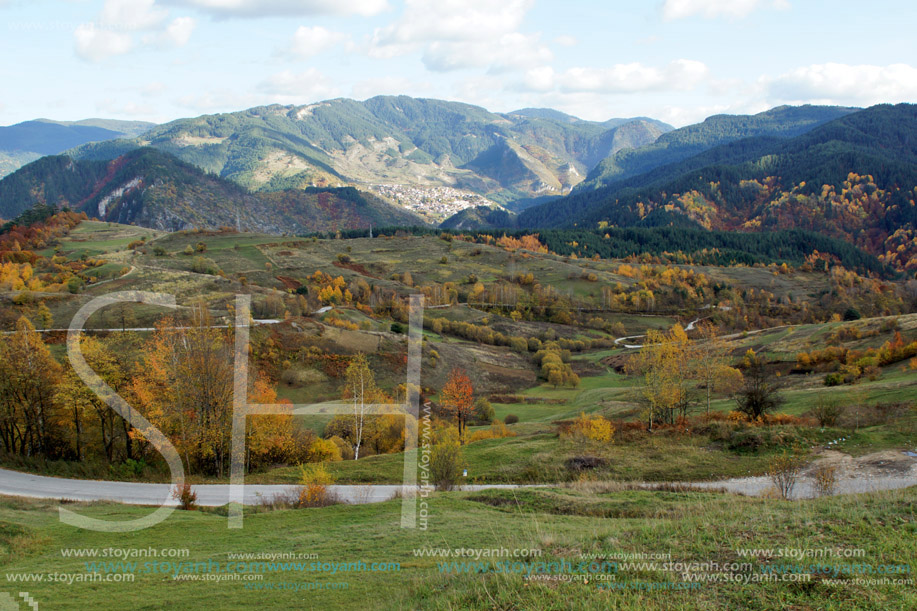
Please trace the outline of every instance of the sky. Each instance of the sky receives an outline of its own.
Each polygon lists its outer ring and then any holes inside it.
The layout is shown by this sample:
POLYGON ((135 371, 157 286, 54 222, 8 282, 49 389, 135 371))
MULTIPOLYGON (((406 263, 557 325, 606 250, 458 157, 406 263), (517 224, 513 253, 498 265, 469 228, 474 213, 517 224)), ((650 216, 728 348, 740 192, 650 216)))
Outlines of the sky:
POLYGON ((828 104, 867 106, 878 103, 917 102, 917 39, 912 32, 917 15, 913 1, 699 0, 651 0, 647 2, 599 0, 0 0, 0 126, 37 118, 72 120, 94 117, 160 122, 274 103, 300 105, 338 97, 361 98, 398 94, 463 101, 501 113, 527 107, 551 107, 591 121, 646 115, 681 127, 717 113, 756 113, 781 104, 828 104))

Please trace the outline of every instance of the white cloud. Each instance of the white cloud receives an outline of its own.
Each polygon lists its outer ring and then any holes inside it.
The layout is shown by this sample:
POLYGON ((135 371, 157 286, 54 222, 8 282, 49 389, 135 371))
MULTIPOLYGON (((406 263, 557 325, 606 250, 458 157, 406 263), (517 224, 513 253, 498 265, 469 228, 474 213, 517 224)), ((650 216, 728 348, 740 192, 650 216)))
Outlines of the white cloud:
POLYGON ((133 39, 129 34, 97 28, 92 24, 85 24, 77 27, 74 33, 75 50, 78 56, 88 61, 97 62, 113 56, 127 54, 133 47, 133 39))
POLYGON ((553 60, 553 54, 547 46, 541 43, 537 34, 532 35, 513 32, 489 41, 448 42, 432 42, 426 49, 422 58, 424 65, 430 70, 441 72, 468 68, 490 66, 492 72, 497 73, 512 69, 523 69, 542 65, 553 60))
POLYGON ((326 99, 340 95, 339 91, 325 74, 314 68, 310 68, 302 72, 285 71, 271 75, 258 85, 258 90, 270 96, 273 101, 281 103, 304 103, 326 99))
POLYGON ((790 7, 788 0, 665 0, 662 10, 664 19, 669 20, 675 20, 700 15, 706 18, 727 17, 738 18, 743 17, 760 8, 771 8, 783 10, 790 7))
POLYGON ((145 30, 155 28, 161 25, 168 17, 168 11, 155 6, 155 0, 106 0, 99 18, 100 25, 109 29, 125 31, 145 30))
POLYGON ((834 104, 866 106, 880 103, 913 102, 917 97, 917 68, 907 64, 892 64, 887 66, 826 63, 801 67, 774 78, 763 77, 759 82, 769 98, 781 103, 801 103, 834 104))
POLYGON ((157 117, 158 109, 149 105, 139 104, 108 98, 96 101, 96 109, 101 113, 107 116, 148 117, 157 117))
POLYGON ((170 42, 176 46, 184 46, 189 41, 196 24, 195 19, 188 17, 180 17, 172 21, 166 29, 166 37, 170 42))
MULTIPOLYGON (((574 92, 629 93, 656 91, 682 91, 692 89, 708 78, 709 71, 705 64, 694 60, 678 59, 661 68, 644 65, 640 63, 617 64, 607 68, 571 68, 553 78, 555 84, 562 92, 574 92)), ((534 82, 544 88, 547 84, 547 73, 538 73, 534 75, 534 82)))
POLYGON ((296 30, 291 43, 286 51, 288 54, 303 58, 310 58, 336 46, 344 45, 349 48, 349 37, 344 33, 332 31, 320 26, 309 27, 303 25, 296 30))
POLYGON ((368 43, 365 48, 367 56, 376 59, 390 59, 406 55, 415 51, 421 46, 416 43, 388 43, 380 44, 374 36, 368 43))
POLYGON ((504 79, 500 77, 491 75, 476 75, 459 81, 454 84, 451 95, 447 95, 448 98, 478 106, 497 112, 512 110, 519 107, 511 108, 507 107, 507 102, 502 95, 502 88, 505 84, 504 79))
POLYGON ((531 69, 526 72, 522 86, 523 90, 539 92, 544 92, 551 91, 555 86, 556 73, 551 66, 543 66, 531 69))
POLYGON ((181 17, 172 20, 164 30, 158 33, 145 36, 143 40, 145 43, 167 48, 172 47, 180 47, 187 44, 196 26, 195 19, 188 17, 181 17))
POLYGON ((106 0, 96 22, 79 25, 74 32, 74 44, 77 55, 87 61, 98 62, 114 56, 126 54, 137 47, 134 32, 148 32, 140 38, 141 46, 151 46, 164 48, 184 46, 189 40, 196 26, 195 19, 188 17, 178 17, 168 22, 169 11, 156 6, 155 0, 106 0))
POLYGON ((372 16, 381 13, 389 8, 387 0, 165 0, 163 3, 194 8, 219 18, 240 17, 251 17, 255 18, 266 17, 315 15, 323 14, 372 16))
POLYGON ((139 88, 140 93, 149 97, 162 95, 166 90, 166 85, 160 81, 155 81, 146 84, 139 88))
MULTIPOLYGON (((523 33, 518 30, 535 0, 508 0, 498 3, 488 0, 406 0, 404 10, 400 17, 388 27, 376 29, 369 44, 368 55, 377 58, 390 58, 421 50, 423 64, 432 71, 443 72, 471 68, 489 67, 491 72, 530 68, 553 60, 553 54, 537 33, 523 33)), ((568 36, 562 42, 571 43, 568 36)))
POLYGON ((378 30, 374 33, 374 44, 381 45, 452 41, 487 40, 515 31, 520 25, 526 13, 533 6, 533 0, 508 0, 498 3, 488 0, 406 0, 404 13, 395 24, 378 30))

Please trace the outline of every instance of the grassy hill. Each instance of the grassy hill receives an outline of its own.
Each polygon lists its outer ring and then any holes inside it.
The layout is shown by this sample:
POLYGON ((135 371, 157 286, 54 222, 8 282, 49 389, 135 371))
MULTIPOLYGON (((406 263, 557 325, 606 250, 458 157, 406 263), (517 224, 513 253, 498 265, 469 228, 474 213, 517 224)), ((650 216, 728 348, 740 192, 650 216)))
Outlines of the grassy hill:
MULTIPOLYGON (((43 298, 58 324, 65 324, 88 298, 120 290, 149 290, 173 293, 182 306, 204 299, 215 321, 222 322, 237 293, 252 294, 256 316, 290 320, 253 331, 256 343, 279 347, 270 362, 279 397, 301 404, 340 398, 342 378, 328 374, 321 361, 308 360, 316 347, 328 355, 349 355, 358 350, 369 353, 380 385, 391 389, 403 382, 403 372, 386 357, 404 349, 404 335, 391 332, 383 295, 428 293, 434 306, 432 287, 451 285, 462 291, 461 303, 427 309, 422 387, 441 389, 452 366, 467 367, 477 396, 491 396, 497 417, 517 416, 516 437, 471 443, 465 451, 472 476, 482 482, 516 483, 569 481, 578 475, 564 465, 585 449, 557 433, 556 423, 586 413, 624 420, 640 418, 641 408, 635 401, 637 381, 619 370, 632 351, 612 342, 620 336, 636 336, 700 318, 713 319, 729 331, 728 351, 737 362, 750 348, 760 353, 781 376, 786 403, 779 409, 796 416, 808 413, 818 396, 846 400, 854 390, 865 412, 875 402, 907 402, 917 387, 917 376, 904 360, 884 366, 878 376, 863 376, 855 383, 825 387, 825 376, 834 371, 827 362, 810 371, 795 371, 796 355, 833 346, 841 355, 880 346, 901 334, 906 344, 917 339, 917 319, 912 304, 890 301, 902 284, 883 284, 884 297, 859 278, 846 289, 844 277, 805 268, 780 274, 775 266, 671 265, 668 274, 684 272, 704 278, 687 300, 685 287, 653 284, 652 278, 635 277, 619 259, 576 259, 545 253, 508 251, 498 246, 435 237, 376 234, 375 238, 299 239, 226 231, 165 233, 134 226, 85 221, 43 254, 59 257, 58 264, 104 258, 105 265, 86 272, 87 283, 79 294, 32 295, 32 301, 15 305, 15 295, 0 295, 6 329, 20 312, 35 318, 31 303, 43 298), (576 388, 546 384, 532 355, 499 341, 436 328, 434 319, 481 326, 506 336, 596 342, 591 348, 573 351, 569 363, 583 378, 576 388), (534 287, 518 295, 519 308, 533 314, 520 320, 507 310, 467 304, 471 276, 492 290, 505 285, 509 273, 530 275, 570 301, 567 310, 587 309, 574 319, 555 319, 549 310, 538 316, 534 287), (377 310, 340 304, 320 315, 310 279, 317 270, 342 278, 355 292, 372 286, 377 310), (616 286, 633 295, 652 285, 654 306, 601 308, 604 287, 616 286), (824 323, 834 314, 841 315, 854 307, 862 320, 824 323), (298 305, 301 286, 312 301, 298 305), (298 382, 296 376, 308 373, 309 383, 298 382), (185 254, 202 243, 201 253, 185 254)), ((632 433, 624 442, 591 449, 609 460, 595 475, 624 480, 691 480, 762 473, 779 446, 765 445, 751 454, 724 445, 696 422, 697 434, 686 438, 632 433), (674 456, 661 465, 653 458, 664 449, 674 456)), ((912 418, 860 423, 857 432, 829 429, 781 429, 809 447, 843 435, 864 453, 911 443, 917 421, 912 418)), ((403 455, 387 454, 330 465, 339 483, 393 483, 400 477, 403 455)), ((296 465, 288 465, 251 473, 252 482, 293 484, 299 475, 296 465)), ((145 306, 133 308, 135 326, 152 327, 163 310, 145 306)), ((60 467, 62 476, 108 477, 88 463, 60 467)), ((112 328, 115 312, 94 314, 87 327, 112 328)), ((715 394, 715 411, 735 410, 735 401, 725 393, 715 394)), ((302 424, 321 433, 329 418, 304 419, 302 424)), ((52 346, 63 359, 62 336, 52 346)), ((130 342, 123 344, 124 356, 131 353, 130 342)), ((137 342, 145 334, 128 332, 137 342)))
POLYGON ((103 220, 168 230, 195 228, 214 228, 225 226, 269 233, 302 233, 392 225, 423 225, 422 221, 411 213, 351 188, 321 188, 253 194, 234 183, 209 174, 156 149, 146 148, 132 151, 110 162, 74 160, 66 156, 44 157, 0 181, 0 217, 13 218, 37 202, 69 207, 103 220))
POLYGON ((499 114, 471 105, 431 99, 382 96, 363 101, 337 99, 299 107, 271 105, 233 113, 178 120, 155 128, 141 138, 82 147, 74 154, 84 158, 114 158, 133 146, 153 146, 246 187, 261 190, 349 184, 409 184, 460 187, 503 201, 527 196, 566 193, 598 162, 622 148, 646 145, 671 128, 663 123, 642 119, 607 124, 577 120, 542 112, 499 114))
MULTIPOLYGON (((817 464, 848 465, 840 481, 857 483, 910 468, 917 430, 915 362, 899 351, 917 341, 917 317, 903 281, 880 281, 807 265, 654 264, 675 230, 613 230, 608 242, 643 244, 639 260, 565 256, 486 237, 376 232, 373 238, 310 239, 224 231, 166 231, 86 220, 54 240, 35 244, 35 277, 85 261, 84 284, 75 292, 5 291, 0 295, 4 331, 23 315, 43 326, 62 327, 92 297, 127 289, 175 294, 180 315, 203 303, 215 324, 226 324, 236 294, 251 294, 255 316, 283 321, 252 327, 252 364, 275 384, 279 400, 308 403, 340 398, 346 382, 340 364, 358 351, 366 353, 380 388, 393 392, 404 380, 406 342, 388 296, 427 295, 421 376, 424 398, 437 404, 451 367, 467 367, 476 398, 489 397, 497 419, 515 418, 507 437, 471 438, 462 450, 469 483, 539 483, 544 487, 431 493, 424 506, 427 530, 400 529, 401 501, 293 509, 269 499, 246 510, 243 530, 227 530, 225 507, 177 512, 152 529, 117 535, 75 529, 58 520, 58 501, 0 498, 0 563, 5 575, 35 575, 35 580, 15 585, 44 606, 85 608, 100 595, 91 573, 132 573, 130 581, 108 579, 104 592, 137 607, 154 596, 158 606, 193 605, 230 609, 272 606, 475 609, 567 609, 619 609, 828 607, 913 608, 911 585, 858 581, 854 566, 906 565, 913 556, 914 489, 792 500, 694 490, 681 483, 646 491, 629 482, 692 482, 763 475, 788 450, 810 470, 817 464), (646 431, 640 375, 629 375, 623 366, 636 351, 614 342, 701 318, 718 324, 726 360, 737 367, 751 349, 766 362, 784 400, 772 422, 742 422, 727 414, 737 407, 730 389, 716 389, 707 417, 701 394, 695 394, 686 421, 646 431), (253 565, 246 579, 218 581, 213 567, 256 554, 291 554, 318 565, 253 565), (178 558, 139 558, 136 567, 61 553, 61 549, 190 550, 178 558), (536 351, 553 343, 569 347, 565 362, 581 377, 575 385, 547 382, 536 351), (455 565, 476 559, 422 555, 423 548, 538 550, 539 557, 479 558, 492 564, 455 565), (582 414, 608 419, 617 428, 610 442, 569 436, 565 427, 582 414), (316 271, 339 278, 359 301, 334 303, 323 312, 316 271), (781 558, 763 549, 862 549, 857 557, 781 558), (571 568, 500 571, 494 561, 570 562, 571 568), (605 289, 636 297, 651 289, 654 302, 609 306, 605 289), (785 565, 827 566, 804 570, 792 579, 758 580, 785 565), (671 554, 657 565, 629 564, 617 554, 671 554), (662 562, 740 563, 728 569, 675 569, 662 562), (321 563, 388 563, 385 570, 322 568, 321 563), (812 414, 828 401, 838 409, 836 422, 821 424, 812 414), (145 561, 185 561, 187 569, 155 571, 145 561), (48 579, 49 574, 75 575, 66 589, 48 579), (458 292, 457 303, 436 304, 450 288, 458 292), (497 333, 524 339, 522 346, 497 340, 497 333), (517 311, 487 302, 516 299, 517 311), (722 578, 693 588, 708 572, 722 578), (858 378, 829 383, 837 375, 858 378)), ((132 481, 166 481, 166 467, 151 453, 131 471, 94 453, 81 460, 3 455, 4 467, 61 476, 132 481)), ((86 326, 125 363, 145 363, 149 330, 166 312, 154 306, 134 305, 124 333, 113 306, 93 315, 86 326)), ((358 459, 327 463, 327 470, 339 484, 399 483, 404 473, 404 453, 369 450, 358 459)), ((802 251, 806 235, 793 244, 753 243, 695 229, 689 239, 724 252, 740 248, 763 257, 802 251)), ((296 462, 273 461, 247 473, 245 482, 295 484, 302 475, 296 462)), ((68 504, 71 510, 100 519, 127 520, 149 514, 150 508, 103 503, 68 504)), ((326 434, 330 416, 296 417, 297 430, 326 434)), ((65 332, 42 333, 53 357, 66 364, 65 332)), ((574 233, 541 235, 546 243, 571 243, 574 233)), ((193 471, 194 485, 227 480, 193 471)), ((475 423, 471 436, 493 430, 475 423)), ((148 164, 167 156, 153 150, 148 164)))

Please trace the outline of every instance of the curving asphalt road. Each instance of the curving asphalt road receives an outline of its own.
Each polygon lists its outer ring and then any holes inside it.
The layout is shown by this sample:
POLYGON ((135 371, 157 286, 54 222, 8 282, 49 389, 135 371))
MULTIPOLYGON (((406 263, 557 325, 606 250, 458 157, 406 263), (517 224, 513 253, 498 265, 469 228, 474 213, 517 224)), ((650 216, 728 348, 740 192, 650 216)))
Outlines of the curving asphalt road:
MULTIPOLYGON (((111 501, 129 504, 145 505, 178 504, 171 497, 171 485, 162 484, 56 478, 0 469, 0 495, 83 501, 111 501)), ((332 485, 327 488, 342 501, 351 504, 360 504, 380 502, 392 499, 403 487, 399 485, 368 485, 332 485)), ((198 504, 204 506, 220 506, 229 503, 229 484, 204 484, 191 486, 198 496, 198 504)), ((244 505, 254 505, 296 488, 289 485, 246 484, 244 491, 244 505)), ((515 485, 495 484, 491 485, 469 485, 461 488, 470 491, 492 488, 515 488, 515 485)))
MULTIPOLYGON (((171 485, 162 484, 56 478, 0 469, 0 495, 85 501, 111 501, 129 504, 145 505, 178 504, 171 497, 171 485)), ((865 456, 856 460, 868 463, 875 457, 883 457, 885 463, 897 462, 899 469, 890 471, 868 471, 844 469, 837 483, 836 494, 852 494, 884 490, 900 489, 917 485, 917 458, 906 452, 893 451, 865 456)), ((766 475, 704 482, 634 483, 648 489, 670 485, 710 490, 719 490, 752 496, 760 496, 772 489, 771 481, 766 475)), ((401 485, 331 485, 328 489, 343 502, 351 504, 363 504, 387 501, 403 490, 401 485)), ((198 504, 204 506, 220 506, 229 502, 229 484, 207 484, 192 486, 198 497, 198 504)), ((296 486, 284 485, 246 484, 244 491, 244 504, 253 505, 292 490, 296 486)), ((816 496, 811 476, 805 475, 798 480, 792 498, 808 498, 816 496)), ((472 491, 488 489, 510 489, 528 487, 544 487, 549 485, 486 484, 461 486, 461 490, 472 491)))

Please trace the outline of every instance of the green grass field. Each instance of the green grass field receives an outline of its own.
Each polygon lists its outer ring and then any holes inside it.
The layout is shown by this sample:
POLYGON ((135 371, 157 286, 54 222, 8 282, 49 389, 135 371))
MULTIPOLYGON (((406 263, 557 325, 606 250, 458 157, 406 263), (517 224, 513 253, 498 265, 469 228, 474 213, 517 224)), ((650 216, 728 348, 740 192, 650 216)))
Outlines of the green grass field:
MULTIPOLYGON (((55 502, 0 499, 0 562, 6 583, 0 591, 27 591, 43 609, 98 609, 106 601, 131 609, 201 608, 226 610, 255 608, 500 609, 908 609, 917 605, 914 585, 870 585, 856 579, 881 576, 854 574, 858 567, 910 567, 917 555, 917 489, 793 502, 729 496, 715 493, 631 491, 612 486, 584 485, 570 488, 435 494, 429 499, 427 529, 400 529, 401 502, 258 513, 248 512, 243 530, 229 530, 222 511, 175 512, 166 522, 144 531, 114 535, 79 530, 58 522, 55 502), (185 559, 135 558, 136 566, 87 566, 87 560, 62 556, 62 549, 189 550, 185 559), (414 551, 425 548, 483 550, 538 550, 541 556, 526 558, 478 558, 490 564, 448 564, 474 559, 417 557, 414 551), (862 549, 856 558, 787 559, 761 553, 744 558, 739 550, 759 548, 805 550, 862 549), (229 567, 233 554, 307 554, 299 566, 283 562, 229 567), (653 566, 610 564, 615 554, 669 554, 653 566), (786 581, 752 582, 771 570, 795 570, 794 565, 818 563, 786 581), (78 581, 95 569, 103 580, 131 574, 133 583, 78 581), (258 581, 205 581, 242 571, 258 581), (11 581, 18 575, 46 575, 44 583, 11 581), (692 588, 688 579, 723 579, 692 588), (47 581, 47 575, 61 575, 73 583, 47 581), (691 567, 691 578, 683 574, 685 563, 708 563, 691 567), (198 581, 175 580, 174 573, 198 581)), ((143 516, 147 509, 99 503, 73 508, 95 518, 122 520, 143 516)), ((907 574, 892 574, 890 578, 913 578, 907 574)))
MULTIPOLYGON (((796 354, 835 343, 856 350, 879 347, 899 330, 909 342, 917 335, 917 314, 842 322, 785 326, 731 335, 727 344, 736 363, 749 348, 763 355, 780 377, 784 401, 778 411, 797 416, 809 414, 819 398, 834 398, 847 409, 844 423, 826 428, 805 424, 755 426, 691 420, 690 427, 643 431, 636 379, 619 372, 633 350, 608 346, 616 334, 639 335, 708 314, 600 313, 601 322, 623 325, 614 334, 601 324, 561 325, 546 319, 513 321, 507 310, 486 312, 464 304, 427 310, 427 316, 488 325, 505 334, 536 338, 603 339, 602 348, 572 354, 571 365, 582 377, 576 388, 544 384, 532 355, 425 330, 422 384, 426 397, 435 401, 452 366, 469 369, 477 396, 492 396, 496 419, 517 416, 510 437, 467 443, 463 451, 468 483, 547 484, 551 488, 435 493, 429 502, 429 530, 400 530, 400 502, 294 510, 249 509, 243 532, 226 529, 226 508, 176 513, 166 522, 147 531, 117 535, 79 531, 58 522, 55 502, 0 498, 0 563, 9 593, 29 592, 42 608, 85 609, 104 599, 135 609, 191 608, 554 609, 917 609, 913 585, 871 585, 848 574, 837 580, 810 567, 800 579, 758 583, 764 566, 780 563, 778 557, 742 558, 737 549, 862 547, 861 564, 906 564, 916 557, 915 490, 791 502, 698 492, 635 490, 622 482, 686 482, 763 475, 776 455, 788 449, 807 461, 830 441, 846 436, 840 450, 855 457, 883 450, 917 449, 917 413, 904 407, 880 419, 874 404, 912 403, 917 393, 917 373, 904 361, 887 366, 876 379, 831 388, 824 385, 826 371, 794 373, 796 354), (145 549, 188 548, 188 561, 228 563, 232 554, 315 554, 321 562, 396 562, 399 570, 320 571, 276 570, 255 581, 178 580, 169 574, 138 573, 134 582, 87 581, 84 561, 62 555, 61 549, 145 549), (581 562, 583 553, 601 559, 617 552, 669 553, 675 562, 752 562, 752 566, 717 572, 719 583, 690 583, 680 569, 605 567, 605 577, 569 567, 532 580, 479 565, 464 573, 412 552, 421 547, 476 548, 539 548, 547 561, 581 562), (583 413, 607 416, 620 426, 612 443, 597 443, 562 435, 562 423, 583 413), (12 582, 20 574, 66 574, 73 582, 12 582), (585 475, 576 464, 587 457, 598 465, 585 475)), ((253 294, 256 304, 283 295, 318 269, 404 296, 432 283, 493 283, 524 272, 563 294, 597 301, 603 283, 632 285, 636 280, 616 274, 619 263, 510 252, 497 247, 426 237, 341 240, 313 240, 249 234, 184 232, 169 234, 128 226, 86 221, 60 242, 58 253, 73 261, 83 256, 105 259, 81 293, 44 296, 57 326, 65 326, 79 306, 97 295, 132 289, 174 294, 181 307, 204 298, 215 320, 222 321, 235 294, 253 294), (213 263, 219 273, 195 273, 193 263, 198 255, 213 263), (128 250, 129 243, 146 238, 146 247, 128 250)), ((324 354, 351 354, 371 344, 387 356, 372 357, 377 383, 392 392, 405 375, 390 357, 403 351, 404 335, 388 334, 393 319, 338 306, 331 312, 253 331, 254 341, 291 348, 273 361, 278 397, 300 405, 341 398, 341 377, 317 361, 297 356, 315 346, 324 354), (332 318, 363 326, 364 332, 345 331, 330 324, 332 318)), ((779 275, 762 268, 693 267, 714 281, 814 303, 829 286, 823 274, 779 275)), ((112 469, 102 460, 60 461, 4 457, 6 467, 66 477, 166 482, 161 465, 148 465, 139 475, 112 469)), ((331 462, 327 467, 338 484, 398 484, 403 478, 404 454, 365 456, 358 461, 331 462)), ((247 475, 247 483, 298 483, 299 466, 277 464, 247 475)), ((150 510, 96 502, 78 509, 97 518, 130 519, 150 510)), ((148 333, 112 334, 119 353, 137 355, 148 333)), ((164 311, 141 305, 132 310, 135 326, 150 326, 164 311)), ((297 418, 297 425, 321 434, 331 416, 297 418)), ((114 310, 92 317, 89 327, 119 327, 114 310)), ((719 413, 736 409, 734 398, 715 394, 711 408, 719 413)), ((854 559, 819 559, 835 569, 855 563, 854 559)), ((65 346, 56 337, 50 351, 63 360, 65 346)), ((704 411, 699 392, 691 416, 704 411)), ((194 483, 226 481, 192 476, 194 483)))

